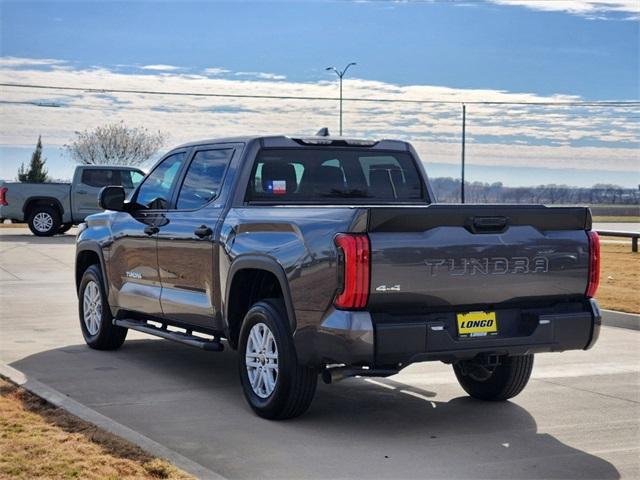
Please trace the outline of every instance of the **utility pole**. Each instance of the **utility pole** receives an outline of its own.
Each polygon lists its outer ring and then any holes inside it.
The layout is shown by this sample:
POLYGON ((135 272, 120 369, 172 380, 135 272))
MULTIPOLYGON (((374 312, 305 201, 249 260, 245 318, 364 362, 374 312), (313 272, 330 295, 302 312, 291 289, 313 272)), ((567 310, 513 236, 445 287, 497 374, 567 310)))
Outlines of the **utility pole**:
POLYGON ((339 135, 342 136, 343 124, 342 115, 343 117, 343 110, 342 106, 343 102, 343 78, 349 68, 352 66, 358 65, 354 62, 351 62, 341 71, 333 67, 326 67, 326 71, 334 71, 339 79, 339 135))
POLYGON ((462 107, 462 139, 461 162, 461 203, 465 204, 465 147, 466 125, 466 106, 463 102, 462 107))

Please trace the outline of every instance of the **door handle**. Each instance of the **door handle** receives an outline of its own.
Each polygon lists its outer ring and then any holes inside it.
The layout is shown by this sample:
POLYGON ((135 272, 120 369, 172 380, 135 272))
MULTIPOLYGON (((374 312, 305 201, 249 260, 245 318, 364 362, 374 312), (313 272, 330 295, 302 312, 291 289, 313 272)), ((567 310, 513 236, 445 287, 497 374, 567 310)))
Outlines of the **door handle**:
POLYGON ((146 226, 144 229, 144 233, 150 236, 153 235, 157 234, 159 232, 159 228, 155 226, 146 226))
POLYGON ((210 228, 205 225, 201 225, 201 226, 195 229, 194 233, 197 237, 202 238, 209 237, 213 233, 211 228, 210 228))
POLYGON ((76 193, 79 194, 87 194, 87 191, 85 190, 76 190, 76 193))

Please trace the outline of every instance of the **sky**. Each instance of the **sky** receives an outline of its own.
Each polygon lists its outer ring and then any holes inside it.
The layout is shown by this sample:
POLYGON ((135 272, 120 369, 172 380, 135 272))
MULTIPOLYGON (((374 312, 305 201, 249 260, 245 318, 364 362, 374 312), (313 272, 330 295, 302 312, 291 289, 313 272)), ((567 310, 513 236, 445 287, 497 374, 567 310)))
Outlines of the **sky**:
POLYGON ((606 108, 565 106, 562 101, 639 101, 640 0, 465 0, 445 1, 154 2, 0 2, 0 83, 104 89, 323 97, 330 100, 289 100, 179 96, 21 88, 0 86, 0 178, 13 179, 21 162, 27 161, 40 134, 53 178, 69 178, 74 167, 62 147, 72 141, 75 132, 113 121, 167 133, 166 150, 180 143, 201 138, 249 134, 311 134, 324 125, 337 134, 338 110, 336 77, 324 67, 357 61, 344 78, 344 123, 346 136, 407 139, 414 143, 429 173, 434 176, 459 176, 462 101, 467 103, 467 180, 522 185, 550 183, 584 186, 607 182, 634 188, 640 183, 640 107, 606 108), (512 102, 548 102, 549 106, 517 105, 480 105, 479 101, 512 102), (431 100, 436 103, 402 103, 398 100, 431 100), (354 99, 387 99, 395 102, 358 101, 354 99))

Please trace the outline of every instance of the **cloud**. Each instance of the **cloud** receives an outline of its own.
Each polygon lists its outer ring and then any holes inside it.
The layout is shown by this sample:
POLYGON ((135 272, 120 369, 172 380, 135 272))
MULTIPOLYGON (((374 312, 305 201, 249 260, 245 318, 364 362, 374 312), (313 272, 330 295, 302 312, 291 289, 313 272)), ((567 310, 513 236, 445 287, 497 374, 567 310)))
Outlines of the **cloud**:
POLYGON ((203 70, 203 73, 207 75, 213 76, 217 76, 227 74, 231 72, 230 70, 223 68, 215 67, 211 67, 203 70))
MULTIPOLYGON (((119 121, 169 133, 169 146, 198 139, 251 134, 291 134, 308 135, 327 125, 335 134, 338 108, 336 83, 332 81, 294 82, 278 78, 243 75, 217 76, 215 70, 207 76, 174 71, 121 71, 106 67, 74 68, 63 61, 7 58, 0 58, 0 82, 39 85, 76 86, 122 90, 197 92, 246 95, 325 97, 329 100, 266 99, 190 96, 171 96, 130 93, 42 90, 1 87, 0 92, 0 102, 0 146, 31 146, 39 133, 48 146, 62 146, 72 139, 75 131, 93 128, 104 123, 119 121), (60 108, 44 108, 15 102, 55 103, 60 108), (65 68, 41 70, 43 63, 65 68)), ((603 171, 639 171, 640 125, 637 120, 638 109, 622 108, 571 107, 558 102, 580 100, 576 95, 562 94, 543 96, 525 92, 485 89, 464 89, 427 85, 401 85, 350 77, 344 84, 344 116, 345 134, 356 137, 397 138, 412 141, 425 162, 458 164, 460 158, 461 102, 467 102, 467 160, 472 165, 566 168, 603 171), (550 102, 549 106, 471 104, 475 101, 517 102, 550 102), (435 103, 365 102, 352 100, 374 98, 400 100, 432 99, 435 103)))
POLYGON ((245 72, 239 71, 241 72, 235 72, 235 76, 246 76, 255 78, 259 79, 270 80, 285 80, 287 76, 272 73, 262 72, 245 72))
POLYGON ((0 68, 9 67, 22 67, 45 66, 63 65, 67 63, 67 62, 63 60, 43 58, 39 59, 31 58, 23 58, 8 56, 0 57, 0 68))
POLYGON ((520 6, 535 10, 557 12, 565 12, 571 14, 579 15, 594 19, 608 19, 610 14, 621 14, 625 15, 627 19, 636 19, 640 12, 640 0, 488 0, 496 4, 514 6, 520 6))
POLYGON ((147 65, 139 67, 143 70, 158 71, 177 71, 182 70, 182 67, 175 66, 162 64, 153 64, 151 65, 147 65))

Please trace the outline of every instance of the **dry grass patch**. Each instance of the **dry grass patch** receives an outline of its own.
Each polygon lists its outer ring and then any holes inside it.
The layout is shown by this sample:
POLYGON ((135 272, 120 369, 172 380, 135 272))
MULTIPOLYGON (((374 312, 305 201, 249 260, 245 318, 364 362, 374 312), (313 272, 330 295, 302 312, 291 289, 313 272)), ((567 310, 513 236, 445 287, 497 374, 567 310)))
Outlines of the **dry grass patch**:
POLYGON ((25 223, 0 223, 0 228, 28 228, 28 225, 25 223))
POLYGON ((615 244, 602 242, 602 251, 600 286, 597 293, 597 299, 601 307, 616 310, 633 313, 640 313, 640 254, 631 252, 630 242, 626 244, 615 244))
POLYGON ((597 216, 597 215, 592 218, 593 222, 600 222, 604 223, 608 222, 621 223, 640 223, 640 216, 631 216, 633 215, 625 216, 597 216))
POLYGON ((167 462, 149 455, 138 447, 73 416, 16 386, 0 379, 0 479, 32 479, 36 478, 57 479, 79 478, 84 479, 193 479, 167 462))

